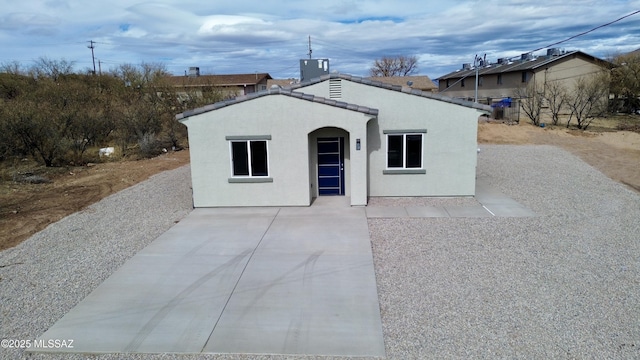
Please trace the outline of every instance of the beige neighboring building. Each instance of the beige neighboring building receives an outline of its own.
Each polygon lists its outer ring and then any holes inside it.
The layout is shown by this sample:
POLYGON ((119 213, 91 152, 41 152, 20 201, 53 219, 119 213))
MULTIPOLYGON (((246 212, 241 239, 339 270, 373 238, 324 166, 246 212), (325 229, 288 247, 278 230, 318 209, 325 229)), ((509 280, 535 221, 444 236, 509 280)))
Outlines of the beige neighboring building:
POLYGON ((299 80, 294 78, 291 78, 287 79, 268 79, 267 82, 267 89, 273 88, 272 87, 272 86, 276 85, 282 88, 289 88, 294 85, 299 83, 299 80))
POLYGON ((199 67, 191 67, 188 72, 183 76, 172 76, 168 78, 169 83, 175 87, 188 89, 199 88, 215 87, 219 89, 223 92, 225 98, 231 98, 246 95, 257 92, 267 90, 268 86, 267 82, 273 78, 267 73, 234 74, 212 75, 200 75, 199 67))
POLYGON ((438 91, 438 86, 427 76, 422 75, 418 76, 404 76, 382 77, 371 77, 365 78, 372 81, 377 81, 382 83, 404 87, 427 92, 432 92, 434 93, 438 91))
POLYGON ((352 206, 366 206, 369 197, 382 196, 474 196, 477 156, 477 119, 480 114, 491 112, 489 106, 453 99, 422 91, 342 74, 328 74, 285 89, 277 87, 178 114, 176 118, 188 127, 194 207, 261 206, 309 206, 317 196, 347 196, 352 206))
MULTIPOLYGON (((548 49, 546 56, 536 56, 530 53, 521 55, 520 59, 514 60, 507 58, 498 59, 497 63, 487 64, 478 68, 478 101, 487 105, 508 97, 514 97, 517 89, 527 86, 530 82, 543 86, 550 81, 561 81, 566 89, 571 89, 574 85, 575 80, 583 76, 597 73, 604 69, 608 69, 612 64, 606 61, 580 51, 573 51, 565 52, 558 49, 548 49)), ((462 68, 439 78, 439 93, 451 97, 474 101, 475 92, 476 69, 469 64, 463 64, 462 68)))

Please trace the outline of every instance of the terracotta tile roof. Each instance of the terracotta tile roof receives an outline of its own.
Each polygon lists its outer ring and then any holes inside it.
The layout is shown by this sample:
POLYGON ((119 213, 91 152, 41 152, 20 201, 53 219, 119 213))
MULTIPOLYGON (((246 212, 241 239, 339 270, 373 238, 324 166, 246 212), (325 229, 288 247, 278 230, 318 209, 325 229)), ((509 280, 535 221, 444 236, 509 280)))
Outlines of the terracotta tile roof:
POLYGON ((197 115, 229 106, 261 97, 275 95, 282 95, 341 108, 348 110, 360 112, 367 115, 378 116, 378 110, 371 108, 316 96, 299 92, 295 92, 289 89, 285 89, 277 87, 268 89, 268 90, 237 97, 230 100, 220 102, 184 112, 176 115, 176 120, 182 120, 192 116, 197 115))
POLYGON ((201 75, 196 77, 184 76, 173 76, 166 78, 173 86, 201 86, 205 85, 226 86, 231 86, 254 85, 273 78, 267 73, 254 73, 252 74, 236 74, 214 75, 201 75))
POLYGON ((289 79, 268 79, 267 82, 267 88, 271 88, 272 85, 277 85, 281 87, 286 88, 290 86, 299 82, 298 79, 291 78, 289 79))
POLYGON ((425 91, 433 91, 439 89, 428 76, 395 76, 393 77, 371 77, 365 78, 373 81, 377 81, 393 85, 397 85, 405 87, 409 87, 413 89, 417 89, 425 91), (412 85, 408 85, 409 82, 412 85))

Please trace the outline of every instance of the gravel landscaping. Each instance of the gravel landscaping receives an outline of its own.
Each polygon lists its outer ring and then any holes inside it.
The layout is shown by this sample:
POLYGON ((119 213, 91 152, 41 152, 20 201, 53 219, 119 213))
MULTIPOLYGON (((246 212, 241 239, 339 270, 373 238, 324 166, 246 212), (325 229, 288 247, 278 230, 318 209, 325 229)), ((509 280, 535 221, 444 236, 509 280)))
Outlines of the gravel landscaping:
MULTIPOLYGON (((613 181, 566 151, 551 146, 516 146, 482 145, 478 163, 478 175, 492 186, 535 212, 537 217, 369 219, 387 359, 496 358, 640 358, 640 195, 613 181)), ((133 255, 191 211, 190 175, 188 166, 157 175, 146 181, 109 197, 50 226, 15 248, 0 252, 0 339, 36 339, 133 255)), ((121 359, 123 354, 73 355, 28 354, 16 349, 0 349, 0 358, 59 359, 121 359)), ((292 356, 131 354, 133 359, 292 359, 292 356)), ((373 199, 376 206, 438 205, 443 204, 475 205, 475 199, 422 199, 373 199)))

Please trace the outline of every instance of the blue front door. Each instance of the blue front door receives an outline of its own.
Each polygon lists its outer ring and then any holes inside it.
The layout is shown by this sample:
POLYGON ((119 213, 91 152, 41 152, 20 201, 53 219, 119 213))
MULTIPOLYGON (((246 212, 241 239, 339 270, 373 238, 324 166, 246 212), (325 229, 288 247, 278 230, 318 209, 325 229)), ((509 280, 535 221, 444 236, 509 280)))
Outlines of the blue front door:
POLYGON ((318 162, 318 187, 319 195, 344 195, 344 137, 333 137, 331 138, 318 138, 317 144, 318 162))

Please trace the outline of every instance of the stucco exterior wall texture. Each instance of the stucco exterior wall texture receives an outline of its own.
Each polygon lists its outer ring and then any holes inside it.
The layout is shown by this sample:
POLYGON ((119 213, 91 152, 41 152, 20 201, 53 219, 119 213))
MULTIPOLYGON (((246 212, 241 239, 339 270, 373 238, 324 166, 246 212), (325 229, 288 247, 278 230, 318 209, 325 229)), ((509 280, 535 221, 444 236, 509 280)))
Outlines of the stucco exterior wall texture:
MULTIPOLYGON (((341 79, 341 101, 375 108, 379 110, 378 118, 369 121, 367 133, 368 140, 367 149, 369 156, 369 196, 473 196, 475 192, 475 181, 477 158, 477 119, 480 114, 477 110, 437 100, 367 85, 341 79), (427 132, 424 136, 423 163, 426 174, 382 174, 386 167, 386 154, 387 148, 385 130, 414 130, 426 128, 427 132)), ((297 91, 329 98, 329 80, 297 89, 297 91)))
MULTIPOLYGON (((364 84, 340 78, 340 98, 336 100, 377 109, 378 116, 280 94, 270 94, 194 115, 183 120, 188 129, 190 146, 194 207, 273 206, 308 206, 317 195, 317 137, 344 136, 345 195, 350 197, 352 206, 366 205, 369 197, 382 196, 474 196, 477 158, 477 119, 480 114, 478 110, 440 100, 364 84), (230 138, 268 138, 268 178, 239 178, 232 177, 230 138), (423 132, 423 171, 412 173, 408 171, 387 171, 387 136, 384 132, 423 132), (361 147, 358 151, 355 144, 359 138, 361 147)), ((329 99, 329 81, 320 81, 294 90, 329 99)))
MULTIPOLYGON (((310 189, 313 182, 310 177, 309 133, 328 126, 341 128, 349 132, 352 139, 361 138, 363 150, 367 148, 367 123, 372 117, 361 113, 282 95, 269 95, 193 116, 183 121, 187 125, 190 146, 194 207, 269 206, 309 206, 313 193, 310 189), (228 182, 232 175, 228 136, 257 136, 270 135, 272 139, 268 143, 269 177, 273 182, 237 183, 228 182)), ((355 141, 349 142, 350 169, 349 184, 352 205, 367 205, 366 185, 367 165, 366 151, 355 151, 355 141)))

